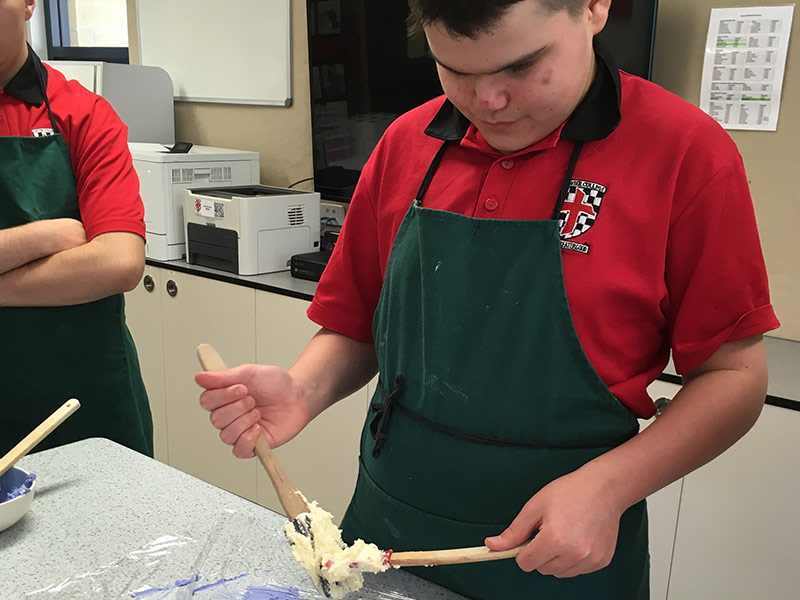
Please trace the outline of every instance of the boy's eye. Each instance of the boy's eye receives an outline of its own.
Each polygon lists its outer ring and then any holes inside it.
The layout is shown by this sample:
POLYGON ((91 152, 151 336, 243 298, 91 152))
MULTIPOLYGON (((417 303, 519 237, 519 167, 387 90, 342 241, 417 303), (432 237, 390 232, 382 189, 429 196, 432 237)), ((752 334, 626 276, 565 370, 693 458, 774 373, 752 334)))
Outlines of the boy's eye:
POLYGON ((510 66, 507 70, 512 73, 521 73, 529 69, 533 63, 533 61, 529 60, 510 66))

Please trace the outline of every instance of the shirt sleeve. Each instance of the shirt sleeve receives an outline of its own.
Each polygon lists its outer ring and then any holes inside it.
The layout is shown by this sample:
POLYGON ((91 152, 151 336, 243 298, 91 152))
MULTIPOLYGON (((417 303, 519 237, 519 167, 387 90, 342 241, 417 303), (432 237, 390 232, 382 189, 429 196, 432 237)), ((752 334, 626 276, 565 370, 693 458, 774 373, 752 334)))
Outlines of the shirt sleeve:
MULTIPOLYGON (((68 135, 71 155, 76 181, 81 216, 88 238, 92 239, 100 234, 119 231, 135 233, 145 238, 144 209, 139 192, 139 181, 132 163, 132 159, 127 143, 127 128, 107 101, 99 96, 92 94, 88 101, 90 106, 83 116, 75 116, 68 135)), ((90 93, 82 88, 72 93, 90 93)), ((70 86, 77 84, 69 82, 70 86)))
POLYGON ((375 208, 369 190, 368 182, 374 167, 369 161, 363 171, 348 210, 339 239, 317 287, 315 295, 307 313, 309 318, 321 326, 358 341, 372 342, 372 322, 382 286, 382 274, 379 255, 378 228, 375 208))
POLYGON ((767 332, 780 326, 770 302, 766 270, 757 229, 753 205, 741 156, 737 155, 714 174, 672 219, 666 257, 667 311, 674 365, 680 374, 686 373, 700 366, 724 343, 767 332))

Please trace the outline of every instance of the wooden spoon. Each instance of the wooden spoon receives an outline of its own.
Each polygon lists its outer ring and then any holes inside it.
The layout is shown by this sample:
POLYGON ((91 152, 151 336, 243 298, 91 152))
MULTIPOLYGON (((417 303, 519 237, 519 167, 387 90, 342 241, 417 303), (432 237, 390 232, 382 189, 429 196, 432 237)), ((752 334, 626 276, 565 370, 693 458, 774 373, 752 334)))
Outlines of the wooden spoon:
MULTIPOLYGON (((291 482, 278 461, 264 435, 260 435, 256 440, 254 452, 267 472, 280 501, 289 519, 295 520, 298 515, 309 511, 309 507, 298 490, 291 482)), ((223 360, 213 347, 207 344, 200 344, 197 349, 197 356, 204 370, 209 371, 220 371, 228 368, 223 360)))
MULTIPOLYGON (((489 561, 516 557, 527 543, 505 551, 493 551, 485 546, 433 551, 396 552, 390 550, 384 551, 384 560, 397 567, 412 566, 431 566, 489 561)), ((289 518, 295 522, 295 526, 301 534, 311 537, 310 531, 299 531, 306 524, 296 518, 299 514, 308 512, 309 508, 299 491, 291 482, 272 451, 265 437, 260 434, 255 445, 255 452, 270 478, 281 503, 289 518)), ((197 349, 197 354, 204 371, 220 371, 228 368, 214 348, 207 344, 201 344, 197 349)))
MULTIPOLYGON (((303 496, 291 482, 272 451, 270 446, 264 435, 259 435, 255 443, 254 452, 265 469, 278 496, 279 500, 296 531, 301 535, 308 538, 313 548, 315 543, 314 537, 312 532, 309 507, 303 496), (297 518, 304 513, 303 517, 297 518)), ((204 370, 209 371, 219 371, 227 369, 226 364, 214 348, 207 344, 200 344, 197 349, 197 356, 204 370)), ((325 577, 323 573, 319 573, 321 589, 326 597, 332 597, 331 589, 336 583, 331 584, 325 577)))
POLYGON ((391 565, 398 567, 447 565, 488 561, 515 558, 527 544, 526 543, 504 551, 494 551, 485 546, 460 548, 445 550, 398 552, 386 551, 385 555, 391 565))
POLYGON ((37 445, 67 418, 80 407, 80 402, 76 399, 70 399, 55 411, 5 455, 0 460, 0 476, 7 472, 19 460, 37 445))

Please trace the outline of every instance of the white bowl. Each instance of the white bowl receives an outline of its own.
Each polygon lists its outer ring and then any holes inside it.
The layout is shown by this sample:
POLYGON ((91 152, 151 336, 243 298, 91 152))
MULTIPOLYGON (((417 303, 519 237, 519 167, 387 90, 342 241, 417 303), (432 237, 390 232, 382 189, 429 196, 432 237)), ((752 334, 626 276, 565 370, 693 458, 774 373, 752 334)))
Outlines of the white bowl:
MULTIPOLYGON (((35 480, 28 492, 11 500, 4 502, 0 502, 0 532, 12 526, 27 512, 33 500, 36 484, 35 480)), ((0 477, 0 490, 9 491, 22 485, 30 473, 21 469, 14 467, 0 477)))

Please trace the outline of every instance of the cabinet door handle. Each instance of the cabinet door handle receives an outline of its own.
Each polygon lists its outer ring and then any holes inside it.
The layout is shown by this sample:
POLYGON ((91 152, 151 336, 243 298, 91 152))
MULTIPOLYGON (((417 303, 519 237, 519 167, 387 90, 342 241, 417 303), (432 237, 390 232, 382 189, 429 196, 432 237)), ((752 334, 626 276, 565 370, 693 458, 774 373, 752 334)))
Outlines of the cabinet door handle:
POLYGON ((167 281, 166 286, 166 290, 169 295, 169 296, 174 297, 176 296, 178 292, 178 288, 176 283, 175 282, 175 281, 171 279, 167 281))
POLYGON ((660 415, 668 406, 671 402, 672 398, 662 397, 655 401, 655 406, 657 411, 657 415, 660 415))
POLYGON ((155 283, 153 279, 150 275, 146 275, 143 280, 143 285, 147 292, 151 292, 153 291, 155 287, 155 283))

